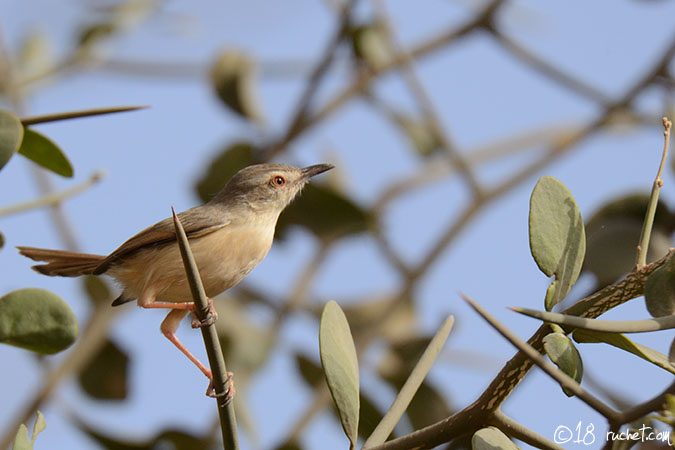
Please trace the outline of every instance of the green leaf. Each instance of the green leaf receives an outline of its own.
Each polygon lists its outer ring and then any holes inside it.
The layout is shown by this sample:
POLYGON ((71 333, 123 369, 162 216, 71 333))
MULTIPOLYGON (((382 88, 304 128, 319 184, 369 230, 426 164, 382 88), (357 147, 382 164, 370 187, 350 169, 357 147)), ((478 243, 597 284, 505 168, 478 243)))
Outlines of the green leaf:
POLYGON ((127 398, 128 392, 128 367, 129 359, 128 355, 113 342, 107 338, 105 343, 83 369, 80 373, 78 378, 80 385, 85 392, 91 397, 98 400, 123 400, 127 398))
POLYGON ((645 346, 633 342, 624 335, 617 333, 613 333, 576 329, 573 334, 574 340, 579 343, 606 343, 631 353, 669 372, 675 374, 675 367, 670 362, 668 357, 657 351, 645 346))
POLYGON ((80 31, 77 41, 81 51, 84 50, 84 51, 88 50, 91 46, 95 45, 100 41, 112 35, 118 28, 113 22, 101 22, 88 25, 80 31))
POLYGON ((255 91, 256 73, 257 69, 254 61, 242 52, 230 49, 220 53, 211 67, 211 82, 214 90, 218 96, 228 108, 242 117, 255 122, 262 122, 262 115, 260 105, 255 91))
POLYGON ((78 324, 74 314, 66 302, 52 292, 37 288, 25 288, 11 292, 0 298, 0 342, 19 347, 43 354, 54 354, 67 348, 76 340, 78 333, 78 324))
POLYGON ((28 437, 28 430, 25 424, 21 424, 15 436, 15 439, 11 450, 33 450, 33 446, 31 442, 28 437))
POLYGON ((19 153, 28 158, 37 164, 59 175, 66 177, 73 177, 73 169, 69 161, 59 147, 49 139, 43 135, 29 128, 25 128, 24 137, 20 148, 19 153))
POLYGON ((250 142, 236 142, 228 146, 211 162, 207 171, 196 184, 196 189, 200 199, 204 202, 208 201, 219 192, 229 179, 239 170, 247 166, 257 162, 254 157, 255 148, 250 142))
POLYGON ((646 306, 649 313, 654 317, 661 317, 675 314, 675 258, 669 258, 667 262, 659 267, 650 274, 645 284, 644 294, 646 306))
POLYGON ((585 252, 585 235, 583 221, 575 200, 567 188, 559 181, 554 178, 545 176, 540 178, 533 191, 530 201, 529 226, 529 237, 531 252, 540 270, 548 276, 556 276, 547 290, 545 305, 546 309, 550 311, 554 305, 562 301, 576 281, 580 272, 585 252))
POLYGON ((10 111, 0 109, 0 169, 2 169, 13 155, 18 151, 24 136, 24 129, 19 118, 10 111))
POLYGON ((473 450, 515 450, 519 449, 502 431, 495 427, 489 426, 490 427, 483 428, 477 431, 473 436, 471 442, 473 450))
MULTIPOLYGON (((544 349, 551 360, 562 372, 574 379, 577 383, 581 383, 583 372, 583 363, 580 355, 572 340, 562 333, 554 332, 545 336, 543 340, 544 349)), ((564 393, 569 397, 574 395, 563 387, 564 393)))
MULTIPOLYGON (((590 272, 596 277, 598 289, 617 281, 634 268, 636 256, 636 246, 639 240, 649 200, 649 192, 624 195, 608 202, 592 215, 587 222, 585 229, 587 240, 586 254, 582 270, 590 272)), ((650 262, 666 254, 670 245, 670 239, 675 223, 675 219, 664 202, 659 200, 654 220, 650 242, 647 261, 650 262)))
POLYGON ((325 306, 321 317, 319 335, 320 356, 326 380, 341 421, 342 426, 350 442, 350 448, 355 448, 358 432, 359 404, 359 373, 357 356, 349 325, 343 312, 335 301, 330 301, 325 306))
POLYGON ((374 70, 378 70, 384 68, 393 60, 394 52, 387 35, 386 25, 380 22, 375 22, 355 27, 351 30, 352 48, 356 57, 365 63, 374 70))
POLYGON ((276 236, 283 239, 291 225, 298 225, 304 227, 320 238, 329 240, 343 237, 349 235, 361 233, 371 229, 372 219, 369 213, 339 192, 325 185, 310 182, 296 200, 284 210, 279 218, 276 229, 276 236))

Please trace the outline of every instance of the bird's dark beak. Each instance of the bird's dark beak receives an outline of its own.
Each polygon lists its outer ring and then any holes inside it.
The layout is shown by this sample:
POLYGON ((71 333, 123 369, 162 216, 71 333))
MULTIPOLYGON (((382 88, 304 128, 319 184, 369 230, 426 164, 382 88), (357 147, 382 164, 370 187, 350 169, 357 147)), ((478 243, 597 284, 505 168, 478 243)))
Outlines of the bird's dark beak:
POLYGON ((330 164, 317 164, 300 169, 302 174, 301 176, 303 180, 307 180, 312 177, 319 174, 334 168, 334 166, 330 164))

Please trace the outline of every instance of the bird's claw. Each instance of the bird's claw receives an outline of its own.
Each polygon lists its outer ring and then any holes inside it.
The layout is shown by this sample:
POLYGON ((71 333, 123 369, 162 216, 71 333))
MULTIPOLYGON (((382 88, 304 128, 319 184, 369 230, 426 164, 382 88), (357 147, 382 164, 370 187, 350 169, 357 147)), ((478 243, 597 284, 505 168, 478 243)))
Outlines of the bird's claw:
POLYGON ((212 377, 206 391, 206 396, 213 398, 220 398, 225 397, 226 399, 224 405, 228 405, 232 400, 235 394, 235 390, 233 376, 235 375, 231 372, 228 372, 226 382, 227 388, 224 392, 218 393, 215 392, 214 385, 212 377))
POLYGON ((208 311, 206 317, 202 320, 198 319, 196 312, 193 311, 193 315, 192 317, 191 324, 192 328, 201 328, 213 324, 217 320, 218 316, 217 312, 213 305, 213 300, 209 298, 208 301, 208 311))

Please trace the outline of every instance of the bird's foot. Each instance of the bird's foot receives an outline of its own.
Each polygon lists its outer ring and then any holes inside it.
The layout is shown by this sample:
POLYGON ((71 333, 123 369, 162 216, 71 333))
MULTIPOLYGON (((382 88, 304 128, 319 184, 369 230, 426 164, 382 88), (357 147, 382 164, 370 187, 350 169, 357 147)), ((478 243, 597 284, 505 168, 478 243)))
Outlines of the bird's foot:
POLYGON ((194 311, 193 312, 191 323, 192 328, 201 328, 213 324, 217 320, 218 316, 217 312, 213 305, 213 300, 210 298, 208 298, 208 311, 206 317, 202 320, 199 319, 194 311))
POLYGON ((229 404, 232 400, 235 394, 235 390, 233 376, 235 375, 231 372, 228 372, 226 382, 227 388, 223 393, 217 394, 214 387, 213 379, 212 376, 206 392, 206 396, 214 398, 226 397, 225 405, 229 404))

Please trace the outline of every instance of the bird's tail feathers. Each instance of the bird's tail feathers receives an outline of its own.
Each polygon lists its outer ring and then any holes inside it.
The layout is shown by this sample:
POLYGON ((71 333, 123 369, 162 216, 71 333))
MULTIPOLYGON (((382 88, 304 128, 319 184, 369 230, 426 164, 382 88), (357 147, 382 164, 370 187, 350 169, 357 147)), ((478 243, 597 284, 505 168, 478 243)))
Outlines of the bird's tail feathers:
POLYGON ((55 276, 74 277, 82 275, 93 274, 95 270, 105 258, 105 256, 59 250, 55 250, 27 247, 17 247, 19 253, 33 260, 47 263, 32 266, 33 269, 42 274, 50 276, 55 276))

